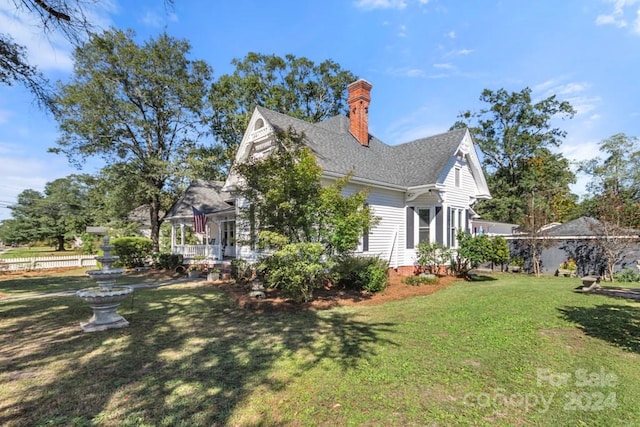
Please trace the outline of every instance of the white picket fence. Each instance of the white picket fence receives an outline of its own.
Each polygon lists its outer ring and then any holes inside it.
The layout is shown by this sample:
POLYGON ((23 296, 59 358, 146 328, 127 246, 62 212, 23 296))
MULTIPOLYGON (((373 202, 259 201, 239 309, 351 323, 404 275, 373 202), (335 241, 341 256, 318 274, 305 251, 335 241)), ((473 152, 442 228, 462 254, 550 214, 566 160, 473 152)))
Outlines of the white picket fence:
POLYGON ((22 258, 0 259, 0 271, 13 271, 28 270, 73 267, 85 267, 96 266, 97 262, 95 259, 95 255, 72 255, 70 256, 58 256, 42 257, 22 258))

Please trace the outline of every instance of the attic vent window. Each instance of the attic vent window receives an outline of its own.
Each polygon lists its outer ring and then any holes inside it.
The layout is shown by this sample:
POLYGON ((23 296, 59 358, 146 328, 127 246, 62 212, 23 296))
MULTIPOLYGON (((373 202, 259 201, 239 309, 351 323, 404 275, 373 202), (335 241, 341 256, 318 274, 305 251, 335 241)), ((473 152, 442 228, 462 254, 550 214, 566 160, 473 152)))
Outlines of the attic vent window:
POLYGON ((263 119, 258 119, 255 124, 254 126, 254 130, 258 130, 264 127, 265 125, 263 119))

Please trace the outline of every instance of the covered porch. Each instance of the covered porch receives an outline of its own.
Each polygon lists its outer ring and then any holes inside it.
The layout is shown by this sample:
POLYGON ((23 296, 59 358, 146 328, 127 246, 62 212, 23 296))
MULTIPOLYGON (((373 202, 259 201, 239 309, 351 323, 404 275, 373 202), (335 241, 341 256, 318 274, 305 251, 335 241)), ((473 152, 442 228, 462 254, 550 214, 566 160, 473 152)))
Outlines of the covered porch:
POLYGON ((177 203, 170 209, 165 219, 171 224, 171 253, 183 255, 185 263, 189 264, 195 261, 217 262, 236 257, 236 244, 235 235, 236 223, 235 219, 236 213, 233 195, 222 191, 223 182, 213 181, 196 180, 191 184, 177 203))
POLYGON ((189 262, 195 259, 220 260, 236 257, 235 235, 235 217, 226 216, 222 217, 212 215, 207 217, 204 233, 194 233, 193 219, 171 224, 171 253, 183 255, 185 262, 189 262), (194 236, 198 243, 187 243, 187 235, 192 241, 194 236))

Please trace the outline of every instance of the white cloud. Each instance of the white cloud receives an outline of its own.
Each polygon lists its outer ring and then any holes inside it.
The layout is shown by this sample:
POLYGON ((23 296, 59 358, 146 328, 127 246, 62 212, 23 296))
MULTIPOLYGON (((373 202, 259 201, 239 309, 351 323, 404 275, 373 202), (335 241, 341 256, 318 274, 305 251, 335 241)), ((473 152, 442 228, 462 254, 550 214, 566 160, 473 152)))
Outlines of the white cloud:
POLYGON ((619 19, 617 16, 613 15, 598 15, 596 18, 596 25, 600 26, 601 25, 606 25, 611 24, 616 26, 620 28, 624 27, 628 24, 623 19, 619 19))
POLYGON ((71 45, 67 42, 58 34, 52 34, 45 36, 39 29, 36 22, 32 17, 18 14, 11 14, 4 10, 0 10, 0 27, 4 33, 10 34, 14 41, 18 44, 26 47, 29 62, 44 70, 50 70, 71 71, 73 64, 71 58, 71 45))
MULTIPOLYGON (((561 78, 551 79, 533 86, 532 90, 534 97, 546 98, 553 95, 557 95, 561 101, 568 101, 576 111, 576 115, 584 115, 596 109, 601 100, 600 96, 591 96, 587 94, 592 84, 585 82, 571 82, 565 83, 561 81, 565 78, 561 78)), ((587 121, 593 120, 594 115, 600 117, 594 112, 587 121)))
POLYGON ((474 50, 468 49, 458 49, 460 50, 455 50, 447 52, 447 53, 444 55, 448 57, 453 56, 465 56, 470 54, 474 52, 474 50))
MULTIPOLYGON (((0 201, 7 203, 14 203, 21 192, 27 189, 32 189, 38 191, 43 191, 46 183, 67 175, 78 172, 69 167, 63 158, 55 159, 19 157, 12 155, 5 155, 5 149, 0 149, 0 162, 3 166, 3 177, 0 186, 0 201)), ((0 220, 11 218, 11 211, 8 209, 0 209, 0 220)))
POLYGON ((354 3, 356 7, 369 10, 376 9, 396 9, 401 10, 406 8, 407 4, 405 0, 358 0, 354 3))
POLYGON ((428 107, 423 107, 392 123, 384 130, 389 139, 387 142, 393 145, 413 141, 417 139, 428 137, 434 135, 440 134, 448 130, 450 123, 446 124, 435 125, 432 123, 426 124, 424 118, 431 115, 428 107))
POLYGON ((640 0, 603 0, 609 4, 613 4, 613 9, 608 13, 601 14, 596 17, 595 24, 599 26, 604 25, 613 25, 619 28, 623 28, 628 26, 628 14, 633 15, 635 11, 635 18, 631 31, 640 35, 640 6, 635 10, 635 5, 640 4, 640 0))
POLYGON ((398 36, 401 37, 406 37, 407 34, 406 33, 407 27, 405 25, 401 25, 399 29, 398 36))
POLYGON ((448 38, 454 39, 456 38, 456 34, 455 31, 451 31, 446 34, 448 38))
MULTIPOLYGON (((37 18, 35 14, 29 13, 27 9, 8 5, 10 2, 0 2, 0 27, 4 33, 10 34, 14 41, 18 44, 26 47, 28 59, 30 63, 45 71, 53 70, 67 72, 73 69, 72 52, 72 46, 59 32, 43 33, 42 24, 37 18)), ((112 24, 108 15, 118 10, 116 4, 110 0, 104 0, 91 5, 84 10, 87 20, 92 23, 92 27, 97 30, 106 28, 112 24)))
POLYGON ((558 87, 556 93, 561 95, 565 95, 579 93, 586 90, 591 86, 587 83, 577 82, 572 82, 558 87))
POLYGON ((164 14, 160 14, 154 11, 149 10, 142 16, 141 21, 144 25, 155 28, 160 28, 164 26, 166 22, 178 22, 178 17, 174 12, 169 12, 164 14))
POLYGON ((602 98, 596 96, 588 97, 581 96, 579 97, 570 97, 566 99, 575 109, 577 115, 583 115, 592 111, 596 109, 598 105, 602 98))
POLYGON ((411 68, 406 67, 404 68, 391 68, 386 70, 386 74, 388 74, 399 77, 425 77, 426 73, 421 69, 411 68))
POLYGON ((455 66, 450 63, 437 63, 432 65, 435 68, 442 69, 451 70, 455 69, 455 66))
POLYGON ((584 174, 577 173, 578 165, 579 162, 595 158, 600 155, 599 148, 599 141, 583 136, 575 135, 569 138, 560 146, 559 150, 565 158, 571 162, 571 168, 576 175, 576 183, 571 186, 571 191, 580 196, 584 196, 587 192, 586 188, 590 181, 590 177, 584 174))
POLYGON ((147 11, 141 19, 142 23, 147 26, 158 28, 163 26, 164 23, 163 18, 156 13, 152 11, 147 11))
POLYGON ((385 74, 387 74, 396 77, 420 78, 431 79, 437 79, 449 77, 449 74, 446 73, 430 74, 421 69, 415 68, 405 67, 403 68, 389 68, 385 70, 385 74))

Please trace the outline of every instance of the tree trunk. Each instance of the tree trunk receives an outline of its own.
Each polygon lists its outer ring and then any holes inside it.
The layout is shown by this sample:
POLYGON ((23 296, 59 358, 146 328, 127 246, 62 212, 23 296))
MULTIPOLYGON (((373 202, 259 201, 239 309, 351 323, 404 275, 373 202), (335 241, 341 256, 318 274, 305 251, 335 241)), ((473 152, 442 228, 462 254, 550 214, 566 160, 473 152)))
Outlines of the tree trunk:
POLYGON ((532 261, 534 273, 535 276, 538 277, 540 276, 540 262, 536 253, 535 248, 532 254, 532 261))
POLYGON ((159 217, 160 203, 158 198, 154 198, 149 204, 150 220, 150 235, 152 242, 153 248, 153 252, 158 253, 159 251, 160 220, 159 217))
POLYGON ((65 251, 64 244, 65 243, 64 236, 57 236, 56 239, 57 243, 57 247, 56 251, 65 251))

